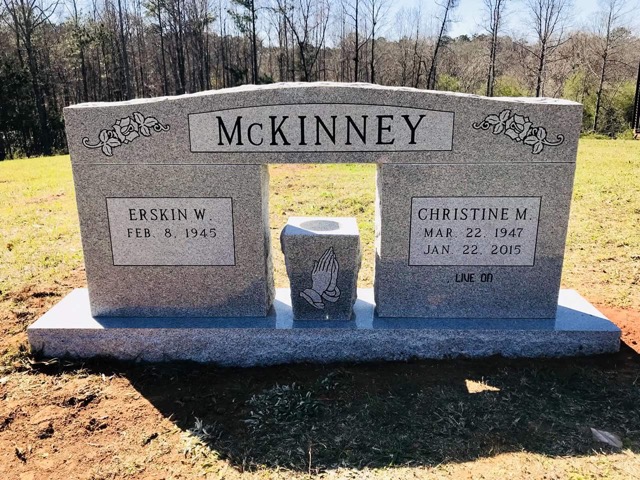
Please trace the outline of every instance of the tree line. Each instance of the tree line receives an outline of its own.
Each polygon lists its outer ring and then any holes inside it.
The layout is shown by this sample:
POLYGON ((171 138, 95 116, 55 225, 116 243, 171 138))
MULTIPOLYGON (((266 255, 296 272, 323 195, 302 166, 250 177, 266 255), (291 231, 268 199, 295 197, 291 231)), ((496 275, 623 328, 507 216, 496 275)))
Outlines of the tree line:
POLYGON ((568 0, 485 0, 482 33, 451 38, 450 30, 460 8, 459 0, 417 0, 415 8, 392 10, 392 0, 0 0, 0 159, 66 152, 62 108, 70 104, 189 93, 253 83, 258 84, 286 81, 318 81, 363 82, 499 96, 539 96, 564 97, 585 104, 583 130, 615 136, 629 128, 633 112, 634 87, 640 49, 640 39, 629 23, 633 15, 627 0, 602 0, 599 11, 585 25, 575 26, 571 21, 576 7, 568 0), (509 17, 521 20, 520 32, 506 31, 509 17))

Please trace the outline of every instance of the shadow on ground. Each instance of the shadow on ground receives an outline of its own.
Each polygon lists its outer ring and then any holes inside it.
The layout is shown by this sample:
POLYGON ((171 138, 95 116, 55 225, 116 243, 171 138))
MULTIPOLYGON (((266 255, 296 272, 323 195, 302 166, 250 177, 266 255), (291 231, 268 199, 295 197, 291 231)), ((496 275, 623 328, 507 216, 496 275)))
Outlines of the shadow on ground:
POLYGON ((229 369, 188 363, 132 365, 98 361, 88 367, 96 373, 115 373, 126 376, 138 391, 183 431, 188 430, 216 455, 241 470, 278 466, 303 472, 338 468, 386 467, 392 465, 433 465, 445 462, 459 462, 515 451, 524 451, 551 456, 578 456, 613 450, 591 438, 590 427, 617 433, 624 441, 624 448, 640 452, 640 356, 624 344, 619 355, 557 360, 510 360, 501 358, 350 365, 301 365, 243 369, 229 369))

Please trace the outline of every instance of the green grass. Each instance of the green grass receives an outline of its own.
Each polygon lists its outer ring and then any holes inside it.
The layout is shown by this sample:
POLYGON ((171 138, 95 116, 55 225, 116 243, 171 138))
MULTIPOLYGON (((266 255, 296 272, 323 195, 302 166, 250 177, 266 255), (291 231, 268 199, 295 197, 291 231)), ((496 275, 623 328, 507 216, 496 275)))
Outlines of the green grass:
MULTIPOLYGON (((640 308, 640 142, 581 139, 580 144, 563 280, 563 286, 577 289, 592 301, 622 307, 640 308)), ((83 264, 69 156, 51 157, 0 162, 0 219, 0 290, 5 294, 25 286, 62 279, 83 264)), ((358 285, 365 287, 373 284, 375 169, 374 165, 279 165, 270 167, 271 179, 270 214, 276 286, 287 286, 282 254, 279 247, 279 234, 289 216, 299 215, 356 216, 361 231, 363 251, 363 264, 358 285)))
POLYGON ((70 271, 82 265, 82 251, 69 156, 15 160, 0 162, 0 253, 0 292, 5 294, 29 284, 45 282, 66 277, 70 271))
POLYGON ((577 289, 592 301, 619 307, 629 307, 640 311, 640 141, 610 141, 583 139, 579 143, 578 159, 564 268, 563 285, 577 289))

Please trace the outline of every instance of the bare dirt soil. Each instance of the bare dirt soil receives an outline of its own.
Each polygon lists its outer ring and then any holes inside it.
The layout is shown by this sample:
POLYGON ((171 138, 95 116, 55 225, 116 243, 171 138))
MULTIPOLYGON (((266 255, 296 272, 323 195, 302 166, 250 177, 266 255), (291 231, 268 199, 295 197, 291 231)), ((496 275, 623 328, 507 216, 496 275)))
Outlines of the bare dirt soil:
POLYGON ((0 479, 27 479, 302 478, 313 474, 331 478, 597 478, 636 478, 640 468, 640 335, 639 312, 602 307, 603 311, 623 329, 624 346, 619 354, 588 358, 553 360, 511 360, 499 358, 355 365, 301 365, 243 369, 220 368, 195 364, 135 364, 98 360, 87 362, 36 359, 27 352, 25 328, 75 286, 85 285, 84 272, 80 269, 64 281, 43 285, 34 285, 3 298, 0 322, 0 479), (595 441, 590 434, 591 427, 612 432, 623 440, 622 450, 595 441))
POLYGON ((640 354, 640 312, 629 309, 625 309, 605 306, 598 306, 599 310, 619 327, 622 331, 622 341, 631 348, 640 354))

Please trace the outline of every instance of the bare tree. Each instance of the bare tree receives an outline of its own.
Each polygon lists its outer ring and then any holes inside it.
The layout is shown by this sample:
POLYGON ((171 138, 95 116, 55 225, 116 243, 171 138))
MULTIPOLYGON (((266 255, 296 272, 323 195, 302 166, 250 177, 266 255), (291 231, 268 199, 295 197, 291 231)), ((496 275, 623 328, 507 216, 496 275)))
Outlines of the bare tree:
POLYGON ((80 16, 77 4, 77 0, 72 0, 72 10, 73 26, 75 35, 74 36, 78 46, 82 81, 82 102, 88 102, 88 87, 87 70, 85 58, 85 48, 87 43, 86 34, 86 30, 81 23, 80 16))
POLYGON ((368 4, 367 4, 369 16, 371 23, 371 31, 370 38, 371 44, 370 67, 370 78, 371 83, 375 83, 375 48, 377 29, 382 21, 388 14, 390 6, 387 0, 368 0, 368 4))
POLYGON ((163 0, 150 0, 150 2, 145 5, 147 9, 148 15, 157 20, 157 30, 159 38, 160 48, 161 71, 162 77, 163 95, 168 95, 169 93, 166 59, 165 40, 165 28, 163 22, 163 0))
POLYGON ((346 1, 342 0, 342 5, 345 16, 351 19, 353 23, 354 35, 354 51, 353 55, 354 67, 354 82, 358 82, 360 78, 360 50, 367 41, 368 39, 361 41, 362 8, 361 10, 362 0, 354 0, 346 1))
POLYGON ((623 0, 601 0, 601 9, 598 13, 596 18, 595 29, 596 38, 591 45, 600 61, 598 88, 596 92, 596 102, 593 123, 593 131, 597 130, 599 122, 605 84, 609 71, 615 63, 620 61, 618 53, 628 42, 630 35, 629 29, 625 28, 629 13, 626 9, 626 2, 623 0))
POLYGON ((329 20, 329 1, 313 0, 298 0, 289 4, 286 0, 277 0, 277 7, 286 22, 298 48, 298 53, 304 81, 311 81, 313 72, 320 52, 324 46, 326 33, 329 20))
POLYGON ((440 52, 451 22, 453 12, 458 5, 458 0, 444 0, 444 3, 436 3, 442 8, 440 28, 436 38, 431 59, 427 80, 427 89, 434 89, 436 84, 436 78, 437 74, 436 70, 440 52))
POLYGON ((184 41, 186 20, 185 15, 184 0, 165 0, 164 5, 166 13, 167 25, 172 36, 173 48, 171 54, 171 62, 173 70, 175 89, 175 94, 184 94, 187 90, 185 43, 184 41))
POLYGON ((499 34, 502 27, 503 18, 505 13, 505 6, 509 0, 484 0, 484 4, 485 12, 488 16, 488 25, 486 29, 489 34, 489 64, 488 69, 486 95, 490 97, 494 96, 494 91, 496 76, 496 62, 499 34))
POLYGON ((422 75, 422 66, 424 65, 425 49, 425 43, 422 37, 422 12, 420 4, 418 7, 408 10, 403 8, 398 11, 395 18, 395 24, 399 37, 397 46, 400 51, 397 57, 399 72, 397 84, 404 86, 408 85, 416 88, 419 86, 422 75))
POLYGON ((259 76, 258 67, 258 61, 256 27, 256 14, 257 10, 255 0, 231 0, 232 3, 244 9, 246 13, 238 13, 232 10, 228 11, 231 15, 242 34, 250 36, 251 48, 251 63, 252 83, 257 85, 259 76))
POLYGON ((131 84, 129 70, 129 64, 127 48, 127 43, 125 39, 125 29, 123 19, 122 0, 117 0, 119 21, 120 48, 123 70, 125 81, 125 94, 124 98, 128 99, 132 98, 131 84))
POLYGON ((399 38, 397 45, 399 52, 397 56, 398 68, 399 66, 398 84, 402 86, 408 85, 409 77, 409 50, 408 46, 409 42, 407 34, 408 26, 407 28, 409 13, 403 8, 396 13, 395 20, 395 24, 399 38))
POLYGON ((634 103, 632 122, 632 127, 634 135, 633 140, 637 139, 640 134, 640 64, 639 62, 636 84, 634 103))
POLYGON ((520 44, 535 57, 537 65, 535 71, 536 76, 535 97, 544 96, 544 86, 547 64, 552 61, 552 57, 558 48, 566 42, 565 30, 567 26, 573 5, 571 0, 526 0, 528 9, 531 16, 531 23, 537 42, 536 48, 530 48, 523 44, 520 44))

